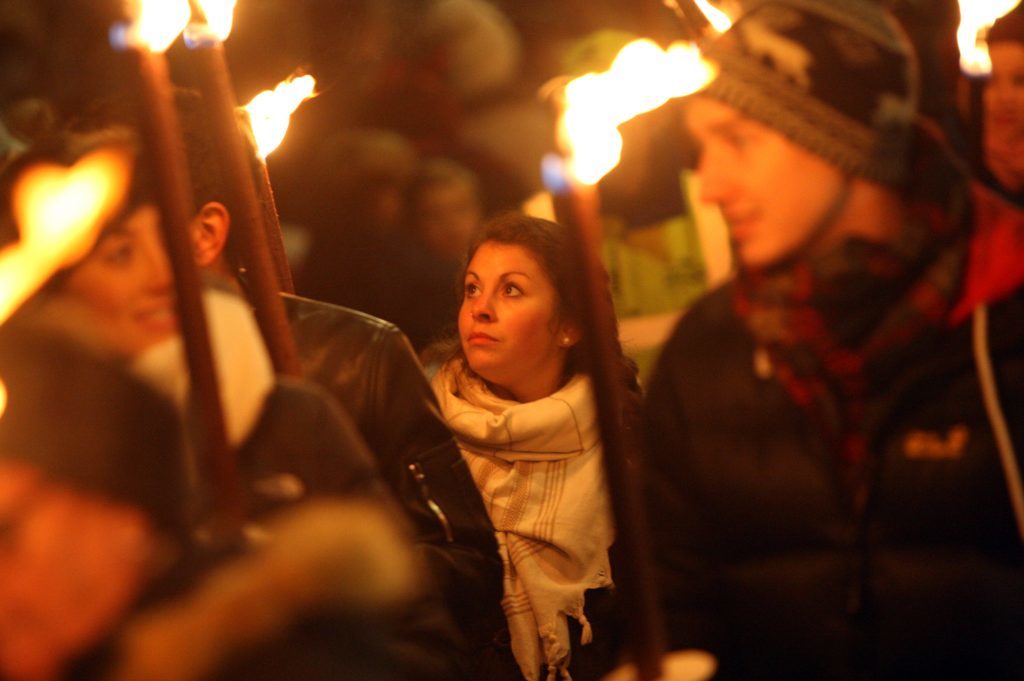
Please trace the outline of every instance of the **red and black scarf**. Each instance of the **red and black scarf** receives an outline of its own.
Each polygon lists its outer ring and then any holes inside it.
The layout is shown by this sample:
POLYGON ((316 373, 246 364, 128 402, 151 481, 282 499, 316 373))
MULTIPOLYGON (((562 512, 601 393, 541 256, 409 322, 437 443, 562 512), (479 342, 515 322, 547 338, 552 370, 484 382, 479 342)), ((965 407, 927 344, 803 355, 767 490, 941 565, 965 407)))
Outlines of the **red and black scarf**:
POLYGON ((908 217, 893 243, 879 244, 852 238, 827 254, 801 260, 772 271, 741 271, 737 283, 736 311, 752 333, 759 347, 769 354, 775 374, 797 405, 807 412, 839 454, 846 485, 856 503, 863 502, 865 463, 868 455, 863 428, 865 403, 876 390, 883 389, 891 370, 944 325, 961 289, 967 244, 968 186, 959 169, 945 159, 939 159, 940 166, 928 168, 930 179, 920 182, 909 202, 908 217))

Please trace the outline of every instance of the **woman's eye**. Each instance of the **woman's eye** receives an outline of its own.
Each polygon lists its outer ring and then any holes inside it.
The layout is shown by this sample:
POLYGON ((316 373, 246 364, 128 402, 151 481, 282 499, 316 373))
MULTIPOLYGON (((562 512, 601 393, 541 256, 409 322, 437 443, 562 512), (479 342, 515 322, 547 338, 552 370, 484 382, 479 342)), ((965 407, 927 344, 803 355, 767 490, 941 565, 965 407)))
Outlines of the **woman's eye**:
POLYGON ((510 296, 517 296, 522 295, 521 289, 517 286, 513 284, 506 284, 504 291, 505 295, 510 296))
POLYGON ((741 150, 747 147, 749 141, 749 137, 741 133, 735 133, 729 136, 728 141, 729 144, 736 149, 741 150))
POLYGON ((476 284, 472 283, 467 283, 464 288, 464 296, 468 298, 469 297, 473 297, 479 293, 479 288, 476 284))
POLYGON ((102 257, 103 262, 115 266, 128 264, 133 254, 133 249, 131 243, 121 243, 119 244, 112 244, 104 250, 102 257))

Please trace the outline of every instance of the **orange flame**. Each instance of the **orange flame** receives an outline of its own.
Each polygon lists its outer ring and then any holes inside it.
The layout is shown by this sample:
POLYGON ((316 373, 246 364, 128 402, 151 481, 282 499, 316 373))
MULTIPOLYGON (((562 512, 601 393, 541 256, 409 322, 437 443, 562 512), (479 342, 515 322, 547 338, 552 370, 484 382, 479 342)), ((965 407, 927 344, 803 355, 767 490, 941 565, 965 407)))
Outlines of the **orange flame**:
POLYGON ((652 41, 641 39, 628 44, 619 52, 608 71, 600 73, 589 73, 568 83, 565 89, 565 106, 559 127, 559 142, 568 153, 567 168, 570 174, 582 184, 593 185, 618 164, 623 141, 617 127, 638 115, 659 107, 672 98, 687 95, 706 85, 716 75, 712 66, 704 60, 694 43, 675 42, 665 51, 652 41))
MULTIPOLYGON (((17 180, 12 193, 13 212, 21 233, 19 241, 0 250, 0 324, 4 321, 58 269, 83 257, 92 246, 102 224, 116 212, 125 196, 131 171, 132 159, 122 150, 109 148, 98 150, 84 157, 70 169, 51 164, 38 164, 24 171, 17 180)), ((0 417, 5 412, 8 399, 8 389, 0 379, 0 417)))
POLYGON ((966 75, 983 76, 990 73, 992 66, 985 37, 989 28, 1000 18, 1020 4, 1020 0, 959 0, 961 20, 957 32, 957 41, 960 53, 960 68, 966 75))
POLYGON ((274 90, 266 90, 256 95, 244 108, 248 114, 260 157, 264 159, 278 147, 287 132, 291 115, 303 101, 313 96, 316 83, 312 75, 304 75, 300 77, 293 76, 277 85, 274 90))
POLYGON ((191 12, 188 0, 129 0, 130 12, 133 19, 120 41, 129 46, 146 48, 152 52, 159 53, 166 51, 184 29, 188 22, 191 12))
POLYGON ((723 33, 731 27, 732 22, 729 16, 721 10, 714 7, 706 0, 694 0, 696 5, 706 17, 713 28, 719 33, 723 33))
POLYGON ((234 11, 237 0, 196 0, 205 17, 208 29, 217 40, 223 41, 227 39, 232 29, 234 11))
POLYGON ((112 217, 122 203, 127 189, 132 161, 122 149, 107 148, 98 150, 84 157, 70 169, 52 164, 38 164, 24 171, 17 181, 12 194, 13 211, 21 233, 20 240, 0 251, 0 322, 4 321, 58 269, 74 262, 87 254, 104 222, 112 217))

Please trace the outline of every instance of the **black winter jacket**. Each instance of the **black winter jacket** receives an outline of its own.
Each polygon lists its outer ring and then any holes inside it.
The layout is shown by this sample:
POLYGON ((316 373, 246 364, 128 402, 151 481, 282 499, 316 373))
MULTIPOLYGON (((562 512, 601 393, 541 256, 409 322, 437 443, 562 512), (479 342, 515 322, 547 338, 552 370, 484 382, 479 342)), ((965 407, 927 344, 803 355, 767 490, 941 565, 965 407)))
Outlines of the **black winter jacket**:
MULTIPOLYGON (((663 352, 648 393, 646 478, 661 590, 673 646, 707 648, 719 657, 721 679, 1024 679, 1024 549, 1013 520, 1006 481, 983 404, 972 349, 970 320, 949 331, 936 345, 921 348, 869 400, 864 427, 874 466, 866 512, 857 514, 842 494, 836 457, 775 377, 755 371, 755 342, 732 310, 733 290, 730 284, 704 298, 684 317, 663 352)), ((1024 293, 1020 290, 990 307, 990 342, 1001 399, 1018 453, 1024 445, 1024 293)))
POLYGON ((260 517, 298 500, 320 495, 375 496, 382 492, 377 469, 367 448, 351 420, 321 388, 307 381, 278 376, 275 387, 268 396, 260 419, 240 449, 238 455, 242 476, 247 482, 247 514, 251 517, 260 517))
POLYGON ((435 397, 407 340, 399 329, 391 323, 353 310, 296 296, 283 295, 285 305, 297 343, 304 375, 329 391, 349 413, 377 461, 381 473, 414 525, 415 537, 458 624, 472 644, 479 620, 501 612, 502 570, 493 528, 478 492, 452 436, 440 416, 435 397))
MULTIPOLYGON (((389 611, 359 613, 337 612, 312 613, 282 632, 280 637, 243 653, 217 675, 216 680, 280 678, 283 667, 303 679, 365 678, 400 681, 449 681, 462 677, 467 667, 465 645, 454 625, 440 593, 429 587, 415 599, 389 611)), ((323 388, 310 381, 279 377, 263 408, 259 421, 237 452, 241 475, 245 483, 247 516, 258 520, 295 503, 317 497, 367 498, 395 511, 396 522, 402 525, 405 520, 378 471, 378 467, 351 418, 323 388)), ((211 566, 199 566, 199 575, 211 566)))

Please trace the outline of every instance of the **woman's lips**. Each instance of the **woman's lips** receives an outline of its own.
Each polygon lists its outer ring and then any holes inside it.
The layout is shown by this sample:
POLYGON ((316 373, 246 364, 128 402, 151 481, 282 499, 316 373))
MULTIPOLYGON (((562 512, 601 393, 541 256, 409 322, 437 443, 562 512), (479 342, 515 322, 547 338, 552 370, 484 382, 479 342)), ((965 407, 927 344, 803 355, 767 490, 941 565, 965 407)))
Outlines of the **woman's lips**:
POLYGON ((467 343, 471 345, 484 345, 497 342, 497 339, 487 334, 479 332, 475 332, 467 335, 467 343))
POLYGON ((178 320, 175 308, 159 308, 151 310, 141 311, 135 315, 136 321, 144 327, 153 331, 172 333, 176 332, 178 327, 178 320))

